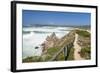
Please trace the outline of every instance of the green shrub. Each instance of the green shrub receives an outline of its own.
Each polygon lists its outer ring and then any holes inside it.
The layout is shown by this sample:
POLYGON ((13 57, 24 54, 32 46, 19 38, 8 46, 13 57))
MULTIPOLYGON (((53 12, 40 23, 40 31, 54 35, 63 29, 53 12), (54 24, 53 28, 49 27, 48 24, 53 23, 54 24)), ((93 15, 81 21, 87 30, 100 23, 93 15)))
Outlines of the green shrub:
POLYGON ((42 56, 43 61, 49 61, 52 57, 52 56, 48 54, 44 54, 46 55, 42 56))
POLYGON ((86 59, 90 59, 91 57, 91 48, 89 47, 85 47, 87 48, 82 48, 80 53, 81 57, 85 58, 86 59))
POLYGON ((76 30, 76 33, 80 35, 81 36, 86 37, 90 37, 90 33, 84 30, 76 30))
POLYGON ((57 57, 57 59, 55 60, 60 61, 64 61, 64 55, 62 51, 57 57))
POLYGON ((27 57, 21 61, 24 63, 27 62, 25 63, 30 62, 40 62, 42 60, 40 56, 29 56, 31 57, 27 57))
POLYGON ((74 48, 70 48, 70 50, 67 60, 74 60, 74 48))
POLYGON ((56 51, 60 51, 59 50, 58 48, 50 48, 47 50, 47 54, 53 55, 58 52, 56 51))

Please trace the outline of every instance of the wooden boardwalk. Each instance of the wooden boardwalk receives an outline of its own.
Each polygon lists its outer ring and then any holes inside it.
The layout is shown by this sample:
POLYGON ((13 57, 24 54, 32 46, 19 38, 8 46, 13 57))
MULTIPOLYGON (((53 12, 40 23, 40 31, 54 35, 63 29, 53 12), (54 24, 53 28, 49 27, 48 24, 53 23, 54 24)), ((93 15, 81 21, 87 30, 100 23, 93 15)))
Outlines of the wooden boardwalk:
POLYGON ((74 32, 72 32, 65 37, 66 39, 65 41, 65 39, 60 43, 58 44, 63 46, 59 48, 61 49, 56 53, 55 52, 55 56, 54 54, 53 56, 49 61, 57 60, 55 59, 61 54, 59 53, 64 53, 65 60, 67 60, 68 55, 70 51, 70 47, 71 49, 73 47, 74 39, 75 41, 75 36, 74 32))

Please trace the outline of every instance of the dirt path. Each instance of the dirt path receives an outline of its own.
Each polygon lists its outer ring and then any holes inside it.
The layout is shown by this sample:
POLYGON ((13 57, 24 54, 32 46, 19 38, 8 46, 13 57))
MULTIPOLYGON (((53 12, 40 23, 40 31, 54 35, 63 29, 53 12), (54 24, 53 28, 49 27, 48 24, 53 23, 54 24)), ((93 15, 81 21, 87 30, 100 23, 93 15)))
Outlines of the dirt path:
POLYGON ((78 38, 78 34, 75 34, 75 36, 74 47, 75 51, 74 52, 74 59, 77 60, 82 60, 85 59, 81 57, 79 53, 81 49, 81 48, 77 43, 78 38))

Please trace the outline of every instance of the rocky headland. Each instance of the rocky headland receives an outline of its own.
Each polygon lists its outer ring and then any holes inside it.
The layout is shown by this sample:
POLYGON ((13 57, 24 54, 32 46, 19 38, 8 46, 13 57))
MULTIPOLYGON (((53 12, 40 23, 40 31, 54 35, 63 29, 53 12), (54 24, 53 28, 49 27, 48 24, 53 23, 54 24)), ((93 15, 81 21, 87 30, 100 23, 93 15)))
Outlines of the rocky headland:
MULTIPOLYGON (((60 39, 58 38, 54 32, 49 36, 47 36, 47 37, 43 43, 41 44, 43 48, 43 54, 36 60, 35 58, 35 62, 36 62, 40 61, 39 62, 43 61, 41 62, 46 61, 50 61, 53 56, 55 56, 53 60, 56 61, 62 61, 66 59, 65 58, 63 48, 67 46, 68 50, 67 48, 67 58, 66 60, 73 60, 77 59, 78 60, 83 59, 81 60, 85 59, 89 59, 91 58, 90 54, 91 56, 91 46, 90 48, 91 44, 91 33, 85 30, 75 29, 76 30, 72 30, 67 34, 60 39), (76 38, 76 34, 78 35, 76 38), (77 57, 78 56, 80 57, 77 57)), ((30 62, 33 61, 34 58, 32 57, 30 61, 30 62)), ((27 58, 22 61, 27 62, 27 58)))

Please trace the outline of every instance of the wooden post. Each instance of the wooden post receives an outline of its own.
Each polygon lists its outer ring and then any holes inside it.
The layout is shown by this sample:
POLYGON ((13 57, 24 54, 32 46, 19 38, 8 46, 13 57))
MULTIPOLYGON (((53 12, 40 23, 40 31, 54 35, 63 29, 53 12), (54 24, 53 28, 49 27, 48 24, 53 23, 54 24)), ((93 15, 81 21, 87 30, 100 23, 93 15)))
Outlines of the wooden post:
POLYGON ((67 47, 64 47, 64 59, 67 60, 67 47))

